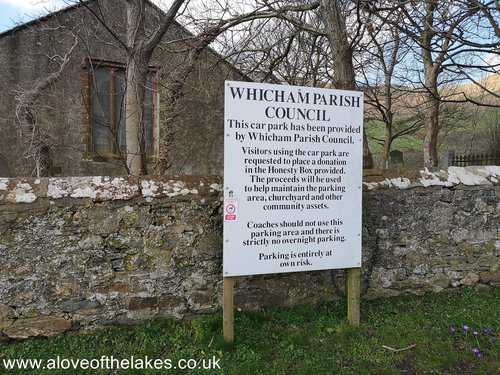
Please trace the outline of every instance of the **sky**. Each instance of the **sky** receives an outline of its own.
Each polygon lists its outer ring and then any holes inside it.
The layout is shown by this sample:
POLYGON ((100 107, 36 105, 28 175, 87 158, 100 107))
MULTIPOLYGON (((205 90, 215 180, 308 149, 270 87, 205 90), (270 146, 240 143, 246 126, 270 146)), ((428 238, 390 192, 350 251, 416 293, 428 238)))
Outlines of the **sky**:
POLYGON ((32 19, 40 16, 67 5, 64 0, 0 0, 0 32, 10 29, 20 23, 26 22, 32 19))
MULTIPOLYGON (((2 32, 12 28, 18 25, 65 7, 75 4, 78 0, 0 0, 0 32, 2 32)), ((172 0, 154 0, 152 1, 161 7, 169 4, 172 0)))

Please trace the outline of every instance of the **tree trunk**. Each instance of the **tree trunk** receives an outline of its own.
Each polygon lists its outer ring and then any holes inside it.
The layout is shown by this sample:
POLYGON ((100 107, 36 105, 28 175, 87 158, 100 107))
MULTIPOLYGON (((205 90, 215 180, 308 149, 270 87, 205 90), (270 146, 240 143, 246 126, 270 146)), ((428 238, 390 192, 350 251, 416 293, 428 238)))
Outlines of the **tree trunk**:
POLYGON ((438 145, 439 123, 439 113, 440 103, 439 99, 434 94, 430 93, 427 96, 427 105, 424 113, 425 129, 426 129, 424 141, 424 163, 426 167, 438 167, 438 145))
POLYGON ((363 129, 363 169, 372 169, 374 166, 373 157, 369 147, 365 129, 363 129))
POLYGON ((355 77, 352 59, 352 50, 347 36, 345 16, 342 11, 340 1, 338 0, 322 0, 321 4, 324 11, 324 19, 326 32, 331 48, 331 52, 334 63, 335 69, 333 73, 333 81, 335 88, 349 90, 355 90, 355 77))
POLYGON ((439 124, 439 115, 440 103, 437 82, 437 67, 433 64, 430 48, 424 48, 423 54, 424 58, 425 90, 426 90, 425 99, 424 116, 425 135, 423 147, 424 149, 424 165, 429 168, 433 168, 438 166, 438 153, 437 148, 438 144, 439 124))
POLYGON ((440 104, 437 80, 439 72, 439 67, 433 58, 432 49, 432 40, 435 35, 434 27, 434 12, 436 11, 438 3, 437 0, 428 0, 426 4, 425 25, 420 42, 422 49, 422 56, 423 58, 425 87, 426 93, 425 98, 426 100, 424 110, 424 125, 426 130, 423 147, 424 147, 424 165, 429 168, 438 167, 437 141, 439 130, 439 108, 440 104))
POLYGON ((151 58, 154 50, 173 22, 177 13, 185 0, 174 0, 168 11, 162 15, 163 20, 157 30, 150 36, 146 37, 146 8, 149 4, 144 0, 126 0, 127 12, 127 56, 126 101, 125 115, 126 143, 126 158, 129 175, 141 175, 146 173, 145 127, 144 120, 144 107, 145 91, 151 58))
POLYGON ((125 117, 126 151, 127 166, 129 170, 129 175, 141 175, 145 173, 145 165, 144 158, 145 154, 144 145, 144 136, 145 132, 144 125, 144 108, 145 88, 147 80, 147 75, 148 61, 140 58, 140 54, 134 54, 127 59, 126 98, 125 117))
MULTIPOLYGON (((321 6, 323 11, 325 27, 327 35, 331 48, 331 53, 335 68, 333 75, 334 86, 338 89, 353 90, 356 88, 355 81, 355 75, 352 58, 353 53, 347 35, 347 30, 345 17, 341 9, 342 5, 340 0, 321 0, 321 6)), ((363 128, 363 168, 373 168, 373 158, 368 143, 365 130, 363 128)))
POLYGON ((392 127, 387 124, 386 125, 386 132, 384 141, 383 160, 384 165, 384 169, 389 169, 390 159, 390 154, 392 142, 392 127))
POLYGON ((385 137, 384 141, 383 162, 383 169, 389 169, 390 154, 393 137, 393 123, 392 100, 392 74, 395 63, 393 62, 391 65, 390 70, 386 70, 385 75, 384 82, 384 86, 385 92, 384 97, 385 115, 383 116, 385 124, 385 137))
POLYGON ((127 57, 125 115, 126 155, 127 166, 129 175, 140 175, 144 174, 145 159, 144 150, 144 118, 143 114, 144 108, 145 88, 147 80, 147 76, 151 54, 145 47, 146 40, 145 25, 145 2, 142 0, 132 0, 126 2, 127 6, 127 57))

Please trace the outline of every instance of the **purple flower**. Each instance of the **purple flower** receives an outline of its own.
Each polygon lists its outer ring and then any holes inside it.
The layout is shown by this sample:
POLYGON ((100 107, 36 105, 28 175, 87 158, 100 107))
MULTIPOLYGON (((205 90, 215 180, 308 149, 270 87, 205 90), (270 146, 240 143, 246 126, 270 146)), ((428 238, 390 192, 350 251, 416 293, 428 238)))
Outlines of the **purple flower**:
POLYGON ((450 332, 453 334, 457 333, 456 332, 456 328, 453 324, 451 327, 450 325, 450 332))
POLYGON ((477 358, 478 356, 478 358, 482 356, 482 354, 480 350, 480 349, 475 347, 475 348, 472 349, 472 351, 477 358))
POLYGON ((465 325, 463 325, 463 329, 465 333, 466 332, 469 330, 469 326, 465 325))
POLYGON ((475 331, 473 331, 473 335, 477 337, 479 334, 479 332, 475 331))

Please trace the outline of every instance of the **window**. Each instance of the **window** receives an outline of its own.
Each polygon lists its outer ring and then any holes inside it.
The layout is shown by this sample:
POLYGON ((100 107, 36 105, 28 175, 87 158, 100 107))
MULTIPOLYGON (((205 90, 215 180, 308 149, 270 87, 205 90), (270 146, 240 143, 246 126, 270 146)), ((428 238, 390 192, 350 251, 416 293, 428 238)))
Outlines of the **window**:
MULTIPOLYGON (((90 132, 88 145, 90 152, 96 156, 117 156, 126 151, 125 116, 125 104, 126 74, 125 67, 118 64, 94 62, 94 65, 89 67, 88 77, 89 81, 88 89, 89 125, 90 132)), ((148 155, 153 153, 155 122, 158 116, 154 113, 157 109, 156 100, 157 96, 155 88, 155 75, 153 71, 148 77, 145 92, 143 117, 144 127, 144 149, 148 155)))

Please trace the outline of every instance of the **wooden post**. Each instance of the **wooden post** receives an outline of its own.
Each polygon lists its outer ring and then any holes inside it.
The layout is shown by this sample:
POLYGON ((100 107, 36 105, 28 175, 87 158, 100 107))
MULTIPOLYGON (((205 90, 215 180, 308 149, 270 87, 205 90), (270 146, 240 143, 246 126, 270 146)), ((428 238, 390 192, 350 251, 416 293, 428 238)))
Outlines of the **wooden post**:
POLYGON ((225 343, 234 343, 234 290, 235 278, 231 277, 224 277, 223 280, 223 335, 225 343))
POLYGON ((357 327, 360 323, 360 300, 361 278, 361 268, 348 268, 347 271, 346 290, 347 288, 347 314, 349 323, 353 326, 357 327))

